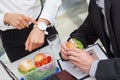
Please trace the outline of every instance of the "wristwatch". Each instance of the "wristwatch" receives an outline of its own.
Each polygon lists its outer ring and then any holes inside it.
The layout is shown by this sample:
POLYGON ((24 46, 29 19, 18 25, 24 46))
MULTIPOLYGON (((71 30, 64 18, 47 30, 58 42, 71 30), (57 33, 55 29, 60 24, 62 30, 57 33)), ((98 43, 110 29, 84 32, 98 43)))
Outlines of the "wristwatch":
POLYGON ((47 30, 46 32, 47 26, 44 22, 38 22, 38 26, 37 27, 41 30, 45 31, 45 34, 48 34, 47 30))
POLYGON ((47 25, 43 22, 38 22, 38 26, 37 27, 41 30, 42 30, 46 31, 47 27, 47 25))

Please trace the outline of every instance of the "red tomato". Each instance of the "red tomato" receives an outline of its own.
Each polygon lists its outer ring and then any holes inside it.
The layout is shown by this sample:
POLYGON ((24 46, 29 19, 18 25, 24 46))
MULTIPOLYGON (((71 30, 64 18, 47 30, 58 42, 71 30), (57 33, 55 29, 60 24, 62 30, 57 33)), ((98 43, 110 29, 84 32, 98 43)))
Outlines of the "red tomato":
POLYGON ((51 56, 47 56, 47 63, 51 62, 52 60, 51 56))
POLYGON ((35 66, 38 67, 42 66, 41 62, 35 62, 35 66))
POLYGON ((47 58, 43 58, 41 61, 42 65, 48 64, 47 63, 47 58))

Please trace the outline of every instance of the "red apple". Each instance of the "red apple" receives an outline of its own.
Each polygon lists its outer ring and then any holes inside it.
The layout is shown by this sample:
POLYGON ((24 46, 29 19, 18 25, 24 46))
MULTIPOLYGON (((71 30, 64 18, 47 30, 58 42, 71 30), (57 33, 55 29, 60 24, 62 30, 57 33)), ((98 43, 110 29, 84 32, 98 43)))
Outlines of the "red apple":
POLYGON ((47 57, 46 56, 44 53, 37 53, 39 54, 35 55, 34 60, 34 62, 39 62, 43 59, 47 57))

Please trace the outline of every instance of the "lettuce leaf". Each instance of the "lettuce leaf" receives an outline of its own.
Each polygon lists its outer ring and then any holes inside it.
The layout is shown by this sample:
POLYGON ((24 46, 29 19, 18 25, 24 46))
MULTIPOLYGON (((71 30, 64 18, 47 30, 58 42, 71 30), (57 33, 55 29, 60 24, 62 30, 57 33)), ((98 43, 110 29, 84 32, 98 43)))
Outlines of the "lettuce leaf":
POLYGON ((76 38, 72 38, 72 39, 75 43, 77 48, 82 49, 84 49, 84 47, 82 43, 78 40, 76 38))
POLYGON ((18 71, 23 74, 25 74, 32 71, 36 69, 35 67, 27 71, 21 71, 18 67, 18 71))

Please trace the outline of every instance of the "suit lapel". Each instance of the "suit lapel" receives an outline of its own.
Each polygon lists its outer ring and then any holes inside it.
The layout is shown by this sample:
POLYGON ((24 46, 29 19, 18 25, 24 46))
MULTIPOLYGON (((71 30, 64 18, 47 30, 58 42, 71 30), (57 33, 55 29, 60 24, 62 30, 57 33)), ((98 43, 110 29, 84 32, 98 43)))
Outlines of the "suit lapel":
POLYGON ((116 37, 114 31, 114 29, 111 23, 111 18, 110 14, 111 6, 111 0, 105 0, 105 10, 107 23, 108 27, 109 35, 110 43, 111 41, 113 52, 116 53, 112 55, 117 56, 118 56, 118 50, 117 44, 116 40, 117 42, 116 37))
POLYGON ((110 44, 110 43, 107 35, 105 31, 105 27, 104 23, 105 21, 104 20, 104 16, 101 11, 102 11, 102 9, 98 4, 97 6, 96 0, 93 0, 93 3, 90 5, 95 7, 92 7, 91 11, 92 9, 93 11, 92 15, 94 15, 94 19, 92 20, 95 20, 95 24, 94 22, 95 28, 97 31, 96 31, 98 35, 99 36, 101 41, 102 41, 103 44, 106 49, 107 53, 109 53, 110 54, 105 54, 108 55, 106 56, 113 57, 113 55, 112 53, 111 55, 109 51, 110 51, 110 46, 109 48, 110 44))

